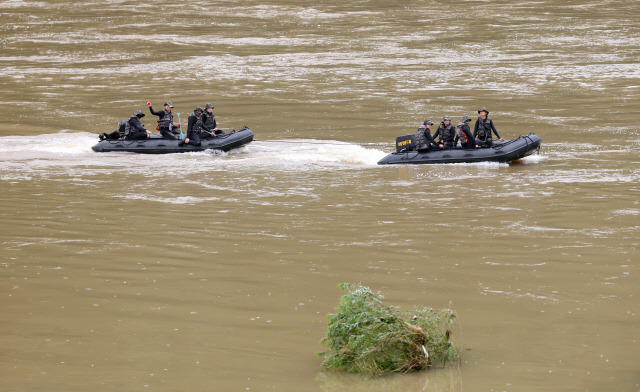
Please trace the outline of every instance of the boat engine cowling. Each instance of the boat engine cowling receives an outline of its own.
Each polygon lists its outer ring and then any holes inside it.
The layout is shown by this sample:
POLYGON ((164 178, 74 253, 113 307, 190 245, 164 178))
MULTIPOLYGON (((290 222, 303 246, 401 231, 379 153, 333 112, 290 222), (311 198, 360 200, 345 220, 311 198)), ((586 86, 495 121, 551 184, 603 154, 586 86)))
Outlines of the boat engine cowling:
POLYGON ((400 136, 396 138, 396 151, 399 152, 415 150, 417 146, 417 141, 414 133, 408 135, 400 136))

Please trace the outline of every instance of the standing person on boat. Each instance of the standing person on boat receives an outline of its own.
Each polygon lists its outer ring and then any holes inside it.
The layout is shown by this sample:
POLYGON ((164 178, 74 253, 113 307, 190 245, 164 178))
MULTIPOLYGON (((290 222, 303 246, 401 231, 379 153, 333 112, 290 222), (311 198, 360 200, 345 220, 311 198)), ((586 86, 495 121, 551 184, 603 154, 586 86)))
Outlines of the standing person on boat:
POLYGON ((456 134, 454 142, 454 145, 457 145, 458 140, 459 140, 463 149, 475 148, 477 147, 476 140, 472 134, 468 123, 472 121, 469 117, 465 115, 461 119, 461 121, 456 128, 456 134))
POLYGON ((158 126, 157 128, 162 136, 167 139, 179 139, 179 132, 175 133, 174 129, 172 108, 174 107, 171 101, 167 101, 164 106, 164 109, 160 111, 154 111, 149 100, 147 104, 151 113, 159 117, 158 122, 158 126))
POLYGON ((434 139, 439 136, 440 138, 439 143, 439 147, 446 149, 453 148, 454 145, 455 129, 451 123, 451 120, 449 116, 444 116, 440 125, 433 136, 434 139))
POLYGON ((488 117, 489 111, 484 107, 477 111, 480 115, 475 124, 473 136, 478 138, 478 144, 482 146, 489 147, 492 145, 492 131, 500 141, 504 141, 504 139, 500 137, 494 125, 492 120, 488 117))
POLYGON ((140 122, 140 118, 144 117, 145 115, 141 110, 137 110, 128 120, 125 125, 125 132, 124 130, 125 139, 130 140, 138 140, 145 139, 151 136, 152 132, 144 128, 140 122))
POLYGON ((416 133, 416 140, 417 150, 431 150, 439 147, 434 139, 431 134, 431 127, 434 123, 427 119, 418 129, 416 133))
POLYGON ((183 146, 186 144, 197 146, 201 146, 201 137, 204 138, 208 137, 211 133, 202 132, 203 129, 209 132, 211 131, 209 127, 204 123, 203 109, 200 107, 196 107, 193 113, 189 116, 188 123, 187 135, 185 141, 180 141, 179 145, 183 146))
POLYGON ((203 117, 203 121, 206 126, 211 130, 212 134, 215 134, 220 131, 217 127, 217 123, 215 119, 215 113, 214 115, 213 110, 214 106, 210 103, 206 103, 204 107, 203 117))

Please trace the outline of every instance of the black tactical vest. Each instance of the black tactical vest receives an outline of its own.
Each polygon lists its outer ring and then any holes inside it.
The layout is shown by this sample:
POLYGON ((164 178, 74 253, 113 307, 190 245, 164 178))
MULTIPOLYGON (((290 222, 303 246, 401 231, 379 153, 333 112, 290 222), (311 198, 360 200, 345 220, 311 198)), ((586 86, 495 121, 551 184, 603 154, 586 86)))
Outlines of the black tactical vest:
POLYGON ((455 134, 455 130, 451 122, 448 126, 444 127, 444 124, 441 124, 438 129, 440 138, 440 142, 446 142, 453 141, 454 136, 455 134))
POLYGON ((205 125, 211 129, 214 129, 216 124, 215 119, 215 114, 212 112, 210 115, 205 109, 205 112, 203 113, 205 121, 204 120, 205 125))
POLYGON ((484 121, 480 118, 478 118, 478 137, 483 140, 488 138, 491 139, 492 137, 491 121, 489 117, 487 115, 487 117, 484 121))
POLYGON ((202 129, 202 124, 203 124, 201 116, 196 115, 196 113, 191 113, 190 117, 195 117, 196 119, 195 123, 192 126, 191 130, 194 132, 200 132, 202 129))
POLYGON ((173 113, 169 113, 166 109, 163 109, 164 115, 161 119, 158 120, 158 124, 160 128, 167 128, 171 131, 173 120, 173 113))

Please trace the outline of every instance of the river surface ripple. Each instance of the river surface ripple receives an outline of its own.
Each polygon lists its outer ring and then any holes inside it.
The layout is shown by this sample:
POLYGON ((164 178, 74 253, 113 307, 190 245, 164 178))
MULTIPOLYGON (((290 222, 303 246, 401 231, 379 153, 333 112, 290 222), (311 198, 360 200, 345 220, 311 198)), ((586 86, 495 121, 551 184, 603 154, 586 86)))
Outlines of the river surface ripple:
POLYGON ((640 2, 620 0, 570 1, 409 1, 398 4, 374 0, 335 4, 300 1, 207 1, 139 3, 128 1, 0 1, 0 281, 0 390, 13 391, 191 390, 196 391, 275 390, 283 391, 640 390, 639 345, 640 122, 640 2), (337 283, 358 281, 385 295, 389 303, 407 309, 414 306, 451 307, 459 313, 454 337, 462 355, 459 364, 418 374, 371 379, 323 371, 315 353, 340 295, 337 283), (473 116, 482 105, 488 107, 502 137, 510 139, 533 131, 544 140, 540 154, 515 163, 382 167, 375 163, 393 149, 394 136, 410 133, 426 118, 473 116), (254 143, 228 153, 201 152, 160 156, 92 152, 97 133, 112 130, 119 120, 144 107, 149 98, 157 109, 171 99, 185 124, 190 110, 212 101, 221 127, 237 129, 246 124, 257 134, 254 143))

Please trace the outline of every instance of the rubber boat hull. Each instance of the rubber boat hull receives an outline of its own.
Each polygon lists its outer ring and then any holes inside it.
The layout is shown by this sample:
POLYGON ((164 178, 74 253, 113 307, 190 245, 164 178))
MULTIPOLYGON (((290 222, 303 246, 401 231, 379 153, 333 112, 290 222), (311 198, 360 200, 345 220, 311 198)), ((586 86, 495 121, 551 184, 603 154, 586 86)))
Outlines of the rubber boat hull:
POLYGON ((520 159, 538 153, 541 145, 541 139, 533 133, 511 140, 502 142, 494 142, 493 146, 488 148, 465 149, 459 148, 443 150, 421 151, 408 151, 391 153, 378 162, 379 165, 392 164, 432 164, 455 163, 498 162, 508 162, 520 159))
POLYGON ((201 146, 187 145, 179 146, 180 140, 163 139, 158 135, 154 135, 150 138, 141 140, 104 140, 93 146, 92 149, 97 152, 113 152, 120 151, 150 154, 160 154, 175 153, 192 152, 208 150, 220 150, 225 152, 249 143, 254 140, 254 134, 249 128, 244 127, 241 129, 219 135, 201 140, 201 146))

